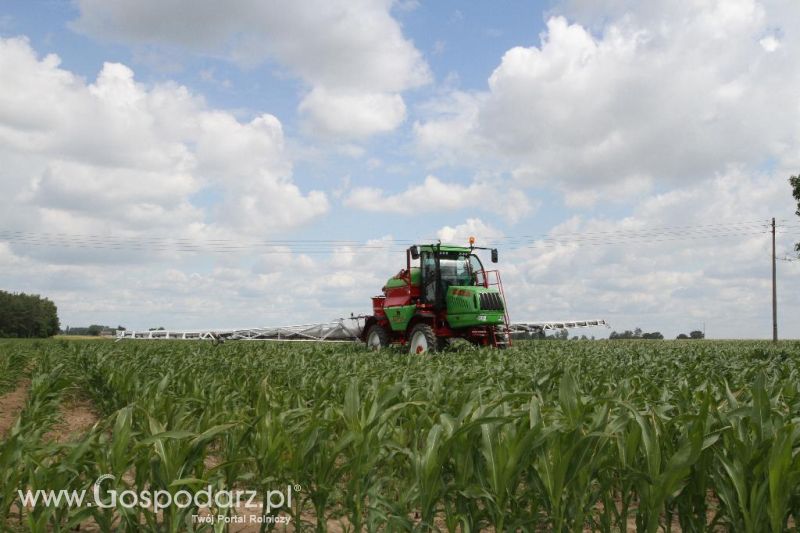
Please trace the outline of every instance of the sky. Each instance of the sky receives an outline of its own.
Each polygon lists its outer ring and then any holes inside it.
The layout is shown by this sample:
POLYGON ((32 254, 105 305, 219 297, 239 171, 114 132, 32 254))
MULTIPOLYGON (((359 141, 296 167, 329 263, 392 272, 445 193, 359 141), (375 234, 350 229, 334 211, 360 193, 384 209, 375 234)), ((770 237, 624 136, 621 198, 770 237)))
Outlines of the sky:
MULTIPOLYGON (((183 0, 1 0, 0 5, 0 289, 46 295, 58 305, 62 326, 98 324, 184 329, 248 327, 320 322, 370 311, 370 299, 405 263, 405 250, 412 242, 465 242, 472 234, 480 245, 497 247, 511 321, 605 319, 617 331, 639 327, 671 337, 700 328, 713 338, 771 338, 771 243, 767 221, 777 218, 777 255, 791 260, 800 229, 788 177, 800 173, 800 32, 800 4, 794 1, 708 0, 494 2, 326 0, 295 2, 183 0)), ((800 261, 779 260, 777 267, 780 336, 800 339, 800 261)), ((572 332, 607 337, 610 328, 572 332)))

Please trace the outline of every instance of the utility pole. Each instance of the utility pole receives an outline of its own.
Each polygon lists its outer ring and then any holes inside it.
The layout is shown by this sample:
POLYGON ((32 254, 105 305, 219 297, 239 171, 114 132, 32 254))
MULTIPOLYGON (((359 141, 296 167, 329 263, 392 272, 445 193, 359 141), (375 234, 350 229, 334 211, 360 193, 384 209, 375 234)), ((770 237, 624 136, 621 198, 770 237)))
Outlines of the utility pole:
POLYGON ((773 329, 773 342, 777 342, 778 338, 777 319, 777 301, 776 278, 776 224, 774 216, 771 223, 772 243, 772 307, 773 329))

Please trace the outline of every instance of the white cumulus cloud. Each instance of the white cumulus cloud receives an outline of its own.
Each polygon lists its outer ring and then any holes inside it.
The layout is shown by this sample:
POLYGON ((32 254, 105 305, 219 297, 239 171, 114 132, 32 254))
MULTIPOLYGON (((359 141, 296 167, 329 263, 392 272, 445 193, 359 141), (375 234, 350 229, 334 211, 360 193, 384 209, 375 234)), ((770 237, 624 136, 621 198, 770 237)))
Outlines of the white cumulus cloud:
POLYGON ((676 186, 708 178, 732 164, 759 165, 770 159, 797 158, 796 147, 800 139, 800 97, 795 89, 800 81, 800 65, 791 51, 800 45, 800 36, 786 27, 779 46, 771 31, 800 16, 799 4, 737 0, 675 4, 671 2, 621 3, 624 7, 603 11, 605 18, 586 16, 583 10, 565 9, 567 15, 582 14, 583 24, 558 15, 549 19, 538 46, 510 48, 488 78, 487 91, 455 92, 427 106, 428 118, 414 125, 419 146, 440 162, 507 169, 523 184, 553 187, 566 192, 578 187, 614 197, 617 185, 635 182, 660 186, 676 186))
POLYGON ((290 161, 285 153, 281 123, 268 113, 243 123, 226 111, 214 110, 184 87, 170 82, 149 87, 136 81, 132 69, 120 64, 106 63, 92 84, 60 67, 57 55, 39 58, 25 38, 0 39, 0 158, 4 163, 0 168, 0 218, 9 226, 31 231, 84 233, 113 232, 124 235, 142 235, 147 232, 195 237, 246 231, 266 235, 303 224, 328 211, 326 194, 316 191, 304 193, 292 182, 290 161), (207 201, 196 200, 210 190, 207 201))
POLYGON ((282 3, 247 0, 224 4, 211 0, 182 0, 129 2, 122 0, 77 0, 81 15, 72 25, 80 31, 106 39, 148 47, 176 46, 198 53, 224 57, 247 67, 268 60, 275 61, 310 85, 311 89, 301 103, 299 110, 307 118, 309 129, 325 135, 333 133, 353 137, 362 137, 396 128, 405 119, 405 109, 400 93, 429 82, 432 75, 422 55, 412 42, 404 36, 400 25, 391 15, 392 2, 383 0, 287 2, 282 3))
POLYGON ((400 193, 387 195, 382 189, 371 187, 359 187, 350 191, 344 202, 346 206, 367 211, 396 213, 413 215, 418 213, 479 208, 500 215, 512 223, 535 210, 536 205, 528 199, 524 192, 515 188, 509 188, 506 182, 499 180, 475 181, 468 185, 452 182, 445 182, 429 174, 421 184, 411 185, 400 193))
MULTIPOLYGON (((786 182, 779 174, 765 174, 751 177, 734 168, 706 181, 647 196, 626 217, 618 218, 574 216, 550 229, 546 236, 531 236, 524 240, 499 241, 502 272, 512 320, 553 320, 604 318, 618 331, 640 327, 647 331, 659 330, 669 337, 705 326, 714 338, 768 338, 771 334, 771 287, 769 217, 791 218, 793 206, 786 182)), ((800 308, 793 295, 800 291, 800 270, 791 263, 780 263, 779 268, 779 315, 781 336, 795 338, 800 332, 795 324, 800 308)), ((790 252, 798 231, 783 229, 778 234, 778 255, 790 252)))
POLYGON ((453 226, 445 226, 437 231, 437 237, 443 242, 461 244, 469 242, 469 237, 475 237, 476 241, 476 246, 490 246, 496 243, 498 240, 503 238, 503 233, 489 224, 478 218, 469 218, 464 223, 453 226))
POLYGON ((388 132, 398 127, 406 119, 406 107, 400 94, 349 92, 332 93, 319 85, 305 96, 299 107, 300 112, 306 115, 308 119, 307 128, 316 134, 334 139, 366 137, 378 133, 388 132))

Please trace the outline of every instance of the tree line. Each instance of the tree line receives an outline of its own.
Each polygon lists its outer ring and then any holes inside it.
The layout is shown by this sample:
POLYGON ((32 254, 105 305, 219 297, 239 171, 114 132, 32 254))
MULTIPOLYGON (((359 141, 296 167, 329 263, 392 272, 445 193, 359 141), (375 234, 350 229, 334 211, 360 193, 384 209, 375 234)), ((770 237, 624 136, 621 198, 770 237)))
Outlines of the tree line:
POLYGON ((0 337, 24 338, 49 337, 58 333, 60 327, 56 305, 50 300, 38 295, 0 291, 0 337))
POLYGON ((643 332, 641 328, 636 328, 632 331, 626 330, 621 333, 614 331, 609 335, 609 339, 613 340, 622 339, 654 339, 659 340, 664 338, 663 334, 657 331, 653 332, 643 332))
MULTIPOLYGON (((657 331, 649 333, 641 331, 641 328, 636 328, 633 331, 627 330, 621 333, 614 331, 610 334, 609 339, 613 340, 622 339, 664 339, 663 334, 657 331)), ((683 333, 680 334, 675 338, 679 340, 688 339, 704 339, 704 333, 699 330, 694 330, 687 335, 683 333)))
MULTIPOLYGON (((512 339, 517 340, 595 340, 594 336, 589 338, 585 335, 569 337, 569 333, 567 329, 556 330, 552 335, 546 335, 544 331, 515 333, 512 334, 512 339)), ((662 340, 666 337, 659 331, 649 332, 645 332, 640 328, 636 327, 633 331, 627 330, 622 332, 612 331, 609 336, 609 340, 641 339, 647 339, 662 340)), ((703 332, 699 330, 694 330, 687 334, 681 333, 675 338, 679 340, 686 339, 702 339, 705 337, 703 332)))
MULTIPOLYGON (((66 327, 62 334, 69 336, 99 336, 105 332, 111 332, 115 329, 105 325, 93 324, 87 327, 66 327)), ((116 329, 124 330, 125 328, 119 325, 116 329)))

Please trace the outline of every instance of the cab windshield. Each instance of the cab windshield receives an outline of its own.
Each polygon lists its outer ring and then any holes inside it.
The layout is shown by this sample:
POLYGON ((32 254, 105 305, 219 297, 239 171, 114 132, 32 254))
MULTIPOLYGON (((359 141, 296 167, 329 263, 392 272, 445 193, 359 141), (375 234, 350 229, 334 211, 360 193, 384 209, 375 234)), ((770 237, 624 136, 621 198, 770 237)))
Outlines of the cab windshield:
POLYGON ((440 254, 440 263, 441 278, 445 291, 450 285, 463 286, 483 285, 483 267, 478 257, 472 254, 467 255, 451 254, 440 254))
MULTIPOLYGON (((444 253, 439 254, 439 262, 442 294, 446 294, 450 286, 483 286, 485 281, 485 274, 482 264, 476 255, 471 254, 457 253, 444 253)), ((422 252, 421 257, 421 264, 423 284, 423 294, 426 301, 433 302, 437 300, 436 291, 435 256, 430 252, 422 252)))

